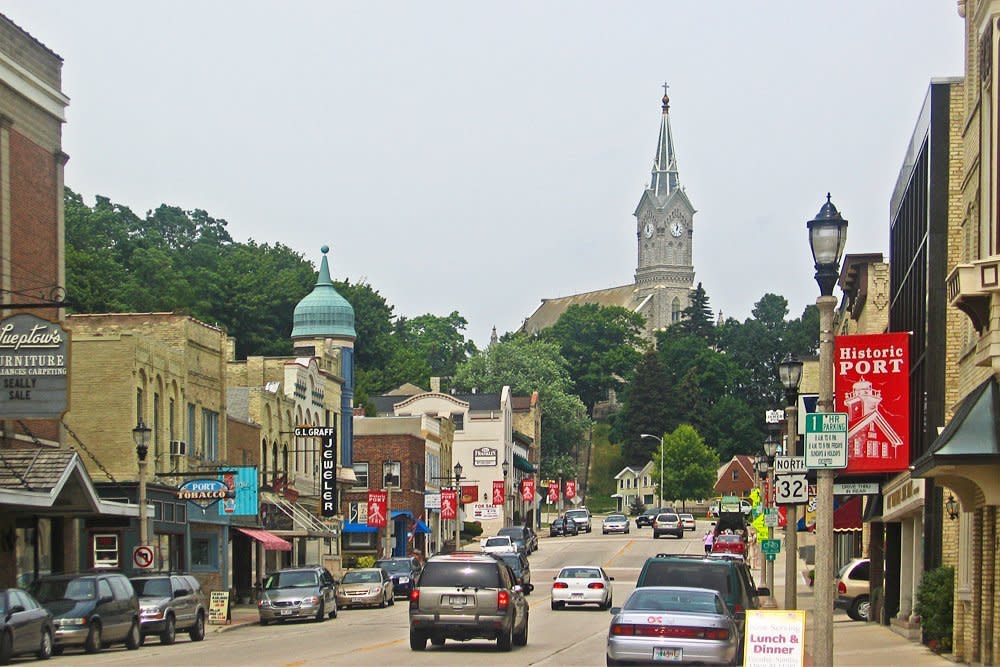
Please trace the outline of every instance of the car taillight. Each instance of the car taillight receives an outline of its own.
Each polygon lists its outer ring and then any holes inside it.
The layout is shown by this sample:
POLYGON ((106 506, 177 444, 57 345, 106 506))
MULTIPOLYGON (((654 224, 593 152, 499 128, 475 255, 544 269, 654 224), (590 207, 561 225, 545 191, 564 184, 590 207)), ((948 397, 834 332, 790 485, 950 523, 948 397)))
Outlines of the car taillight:
POLYGON ((734 613, 738 614, 744 612, 744 608, 739 604, 734 604, 734 613))
POLYGON ((838 593, 844 596, 847 592, 847 588, 844 582, 840 581, 839 583, 838 581, 838 593))
POLYGON ((415 609, 419 608, 420 593, 419 589, 414 589, 410 591, 409 600, 409 606, 411 609, 415 609))
POLYGON ((636 625, 633 632, 637 636, 683 639, 727 640, 730 635, 727 629, 697 627, 678 626, 636 625))
POLYGON ((499 590, 497 597, 497 606, 498 610, 502 611, 506 610, 509 606, 510 602, 510 595, 508 591, 504 590, 499 590))
POLYGON ((553 585, 553 589, 564 589, 568 588, 568 584, 564 582, 555 582, 553 585))
POLYGON ((604 588, 604 584, 600 582, 593 582, 595 583, 590 583, 588 586, 589 589, 602 589, 604 588))
POLYGON ((631 636, 635 635, 635 626, 628 624, 612 624, 610 631, 612 635, 619 636, 631 636))

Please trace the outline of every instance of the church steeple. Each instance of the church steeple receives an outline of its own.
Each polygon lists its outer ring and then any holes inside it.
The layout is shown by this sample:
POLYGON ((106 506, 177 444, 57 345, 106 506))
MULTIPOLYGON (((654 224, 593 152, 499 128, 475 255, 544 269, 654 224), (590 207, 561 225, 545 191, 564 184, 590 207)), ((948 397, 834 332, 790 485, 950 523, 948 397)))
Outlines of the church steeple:
POLYGON ((653 164, 651 180, 649 188, 658 199, 662 201, 679 187, 679 178, 669 116, 669 106, 670 102, 667 92, 668 84, 663 83, 664 95, 662 99, 662 115, 655 158, 653 164))

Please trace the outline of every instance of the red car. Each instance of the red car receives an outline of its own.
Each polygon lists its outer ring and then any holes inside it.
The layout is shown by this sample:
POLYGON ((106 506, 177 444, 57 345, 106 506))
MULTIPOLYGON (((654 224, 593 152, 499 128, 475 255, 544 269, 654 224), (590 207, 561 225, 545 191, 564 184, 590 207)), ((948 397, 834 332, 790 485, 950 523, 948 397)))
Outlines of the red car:
POLYGON ((739 555, 745 558, 747 554, 747 546, 743 535, 737 534, 719 534, 714 537, 714 541, 712 547, 712 553, 730 553, 739 555))

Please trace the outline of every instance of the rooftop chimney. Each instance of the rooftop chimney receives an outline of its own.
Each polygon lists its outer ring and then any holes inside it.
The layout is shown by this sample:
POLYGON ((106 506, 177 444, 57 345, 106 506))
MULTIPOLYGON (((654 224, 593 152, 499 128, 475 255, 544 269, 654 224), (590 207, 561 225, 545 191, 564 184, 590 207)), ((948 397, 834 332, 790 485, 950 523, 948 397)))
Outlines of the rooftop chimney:
POLYGON ((430 388, 431 392, 440 393, 441 387, 441 377, 430 377, 430 388))

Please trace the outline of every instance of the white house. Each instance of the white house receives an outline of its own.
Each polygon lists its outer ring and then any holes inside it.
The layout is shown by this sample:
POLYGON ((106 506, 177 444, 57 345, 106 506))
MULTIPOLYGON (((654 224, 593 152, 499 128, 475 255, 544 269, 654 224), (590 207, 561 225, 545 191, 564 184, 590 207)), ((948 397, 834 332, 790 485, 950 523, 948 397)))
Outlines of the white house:
POLYGON ((657 490, 653 483, 652 474, 654 462, 650 461, 640 468, 627 466, 615 476, 617 492, 611 496, 617 499, 617 510, 627 514, 638 497, 642 504, 648 507, 653 506, 657 497, 657 490))

